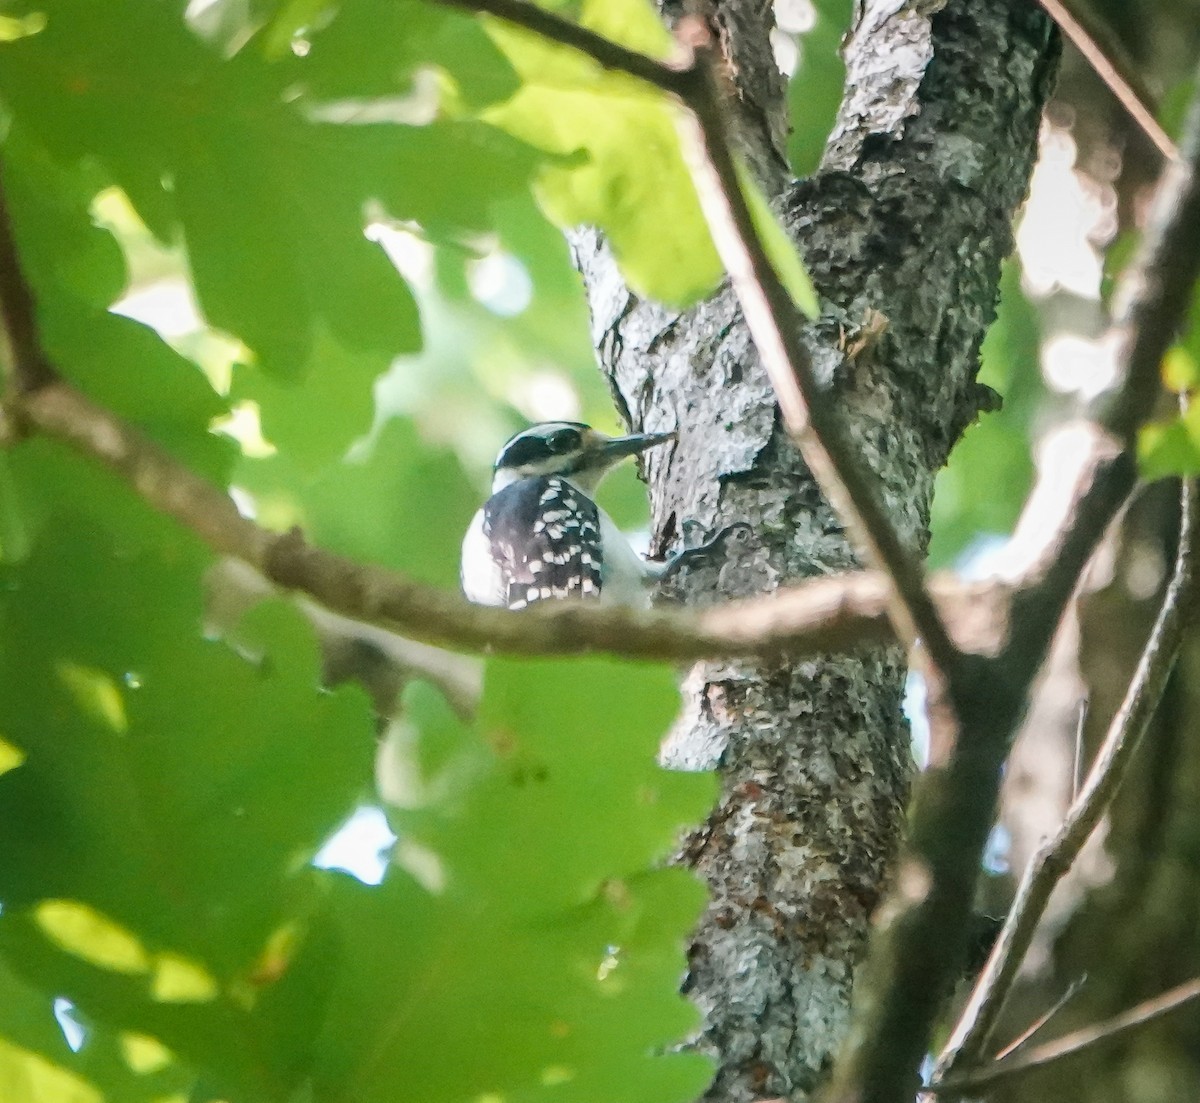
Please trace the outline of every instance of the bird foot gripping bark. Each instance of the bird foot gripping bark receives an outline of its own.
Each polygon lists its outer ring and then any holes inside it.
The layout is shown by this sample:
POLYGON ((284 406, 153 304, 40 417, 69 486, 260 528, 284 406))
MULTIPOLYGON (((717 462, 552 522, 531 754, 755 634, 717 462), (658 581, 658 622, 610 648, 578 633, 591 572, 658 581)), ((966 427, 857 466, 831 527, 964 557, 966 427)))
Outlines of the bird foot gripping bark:
MULTIPOLYGON (((686 547, 663 562, 657 580, 661 584, 670 580, 683 570, 704 567, 719 567, 739 550, 748 545, 753 535, 752 526, 742 521, 721 528, 714 535, 703 542, 690 547, 686 547)), ((689 542, 695 531, 694 523, 684 522, 684 542, 689 542)))

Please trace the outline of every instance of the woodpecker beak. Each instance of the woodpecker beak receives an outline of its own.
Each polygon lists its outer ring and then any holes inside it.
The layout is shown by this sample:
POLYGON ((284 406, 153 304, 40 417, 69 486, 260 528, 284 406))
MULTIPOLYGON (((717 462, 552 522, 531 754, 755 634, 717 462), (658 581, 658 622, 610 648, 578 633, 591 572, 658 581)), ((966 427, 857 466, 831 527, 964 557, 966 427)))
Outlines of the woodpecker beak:
POLYGON ((596 451, 604 464, 608 465, 628 456, 638 454, 652 447, 674 440, 676 435, 673 431, 668 433, 636 434, 621 437, 604 439, 597 444, 596 451))

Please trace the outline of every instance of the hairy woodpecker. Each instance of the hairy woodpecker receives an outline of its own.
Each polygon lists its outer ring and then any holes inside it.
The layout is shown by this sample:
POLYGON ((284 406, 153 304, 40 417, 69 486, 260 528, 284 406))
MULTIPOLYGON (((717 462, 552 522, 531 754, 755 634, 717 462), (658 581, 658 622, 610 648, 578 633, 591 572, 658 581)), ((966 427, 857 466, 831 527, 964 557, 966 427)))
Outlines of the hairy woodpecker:
POLYGON ((472 602, 518 609, 545 599, 582 598, 617 604, 647 605, 652 586, 693 560, 717 549, 732 532, 749 529, 743 525, 730 526, 705 545, 682 552, 661 563, 647 561, 637 554, 608 515, 596 505, 593 496, 600 481, 620 460, 671 440, 674 433, 637 434, 612 438, 578 422, 555 421, 537 424, 512 436, 501 449, 495 464, 491 498, 476 512, 462 544, 461 580, 464 593, 472 602))

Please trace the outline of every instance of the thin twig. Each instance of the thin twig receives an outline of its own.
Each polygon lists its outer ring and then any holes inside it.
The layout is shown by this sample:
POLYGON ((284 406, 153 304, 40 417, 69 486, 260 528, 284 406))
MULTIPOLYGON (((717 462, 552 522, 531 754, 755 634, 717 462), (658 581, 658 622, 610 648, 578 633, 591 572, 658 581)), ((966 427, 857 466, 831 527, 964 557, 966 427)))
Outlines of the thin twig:
POLYGON ((1080 702, 1074 736, 1071 795, 1072 803, 1077 799, 1080 789, 1082 779, 1083 763, 1084 737, 1090 705, 1090 699, 1085 695, 1080 702))
POLYGON ((1067 989, 1054 1003, 1015 1038, 1004 1046, 996 1055, 995 1060, 1002 1061, 1026 1047, 1030 1041, 1040 1033, 1074 998, 1082 988, 1086 980, 1086 974, 1070 984, 1067 989))
POLYGON ((1181 529, 1173 576, 1122 705, 1114 717, 1085 783, 1055 836, 1041 847, 1025 871, 1011 911, 938 1063, 935 1081, 952 1077, 955 1069, 968 1068, 981 1058, 1053 890, 1071 866, 1103 816, 1124 779, 1134 755, 1154 715, 1183 640, 1197 591, 1196 556, 1200 550, 1200 497, 1194 480, 1183 483, 1181 498, 1181 529))
POLYGON ((1179 153, 1174 143, 1155 117, 1153 97, 1120 44, 1075 4, 1060 0, 1038 0, 1042 7, 1067 36, 1147 138, 1167 160, 1179 160, 1179 153))
POLYGON ((33 297, 19 265, 19 254, 15 241, 2 174, 0 174, 0 317, 3 333, 0 343, 3 347, 8 391, 14 395, 28 393, 51 381, 55 376, 42 347, 39 336, 33 297))
POLYGON ((924 1091, 944 1095, 966 1095, 1033 1070, 1039 1069, 1148 1024, 1200 997, 1200 977, 1171 989, 1159 996, 1145 1001, 1123 1013, 1096 1025, 1079 1030, 1015 1057, 994 1063, 947 1081, 927 1087, 924 1091))
POLYGON ((524 0, 435 0, 443 5, 478 14, 487 14, 535 33, 544 38, 572 48, 590 58, 609 71, 625 73, 670 93, 680 95, 684 80, 683 65, 658 60, 623 46, 581 25, 524 0))

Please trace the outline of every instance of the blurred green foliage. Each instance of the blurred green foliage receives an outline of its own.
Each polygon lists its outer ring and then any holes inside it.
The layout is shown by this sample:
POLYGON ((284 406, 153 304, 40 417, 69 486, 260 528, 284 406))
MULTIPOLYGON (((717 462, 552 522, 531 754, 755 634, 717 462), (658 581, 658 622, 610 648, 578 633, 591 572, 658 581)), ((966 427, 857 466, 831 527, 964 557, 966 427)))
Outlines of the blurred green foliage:
POLYGON ((815 0, 815 22, 800 41, 800 63, 789 85, 788 101, 792 126, 787 152, 793 169, 798 176, 810 175, 817 169, 827 140, 833 127, 842 95, 845 72, 840 50, 841 40, 849 28, 853 11, 853 0, 815 0))
MULTIPOLYGON (((55 442, 34 438, 0 454, 0 1098, 32 1103, 204 1101, 681 1100, 696 1097, 711 1071, 703 1058, 674 1050, 696 1019, 678 992, 685 934, 703 904, 698 884, 661 864, 678 833, 715 799, 711 778, 660 772, 653 755, 677 705, 671 671, 601 662, 488 663, 478 720, 460 720, 428 685, 412 684, 380 747, 364 695, 322 690, 311 628, 283 605, 258 609, 228 642, 205 636, 201 593, 210 555, 111 476, 55 442), (400 841, 381 885, 312 867, 313 856, 362 804, 383 804, 400 841), (58 1018, 69 1003, 84 1034, 69 1045, 58 1018)), ((559 224, 598 223, 637 291, 682 304, 708 293, 722 274, 680 154, 674 109, 649 90, 529 37, 420 0, 15 0, 0 4, 0 81, 4 187, 48 350, 65 375, 237 498, 270 528, 301 524, 320 545, 448 587, 456 583, 458 544, 500 442, 526 420, 567 416, 618 427, 593 355, 586 302, 559 224)), ((939 485, 932 557, 948 563, 983 534, 1008 532, 1031 479, 1028 443, 1041 397, 1036 320, 1010 270, 983 378, 1005 394, 1005 408, 970 430, 939 485)), ((851 0, 820 0, 791 85, 793 166, 800 174, 816 167, 842 90, 839 46, 851 0)), ((631 46, 661 55, 670 45, 645 0, 581 0, 568 13, 631 46)), ((603 504, 628 528, 645 523, 644 491, 629 466, 603 488, 603 504)), ((808 286, 795 259, 780 264, 802 305, 808 286)))
MULTIPOLYGON (((413 683, 381 749, 365 694, 323 690, 312 628, 286 605, 257 608, 227 641, 205 635, 202 594, 210 553, 111 476, 52 440, 32 439, 0 455, 0 1097, 34 1103, 241 1100, 693 1099, 711 1074, 707 1059, 671 1051, 697 1022, 679 991, 685 934, 704 901, 691 876, 659 867, 682 827, 701 818, 715 796, 712 778, 662 772, 654 752, 678 705, 672 671, 607 663, 490 663, 478 720, 459 720, 431 687, 413 683), (378 886, 313 866, 314 855, 360 805, 384 804, 400 842, 378 886)), ((525 418, 574 413, 616 427, 591 351, 586 308, 564 239, 542 212, 599 221, 619 243, 630 276, 660 298, 699 297, 720 278, 699 214, 667 218, 693 201, 669 109, 650 91, 594 74, 576 58, 430 4, 389 0, 179 1, 5 3, 0 24, 4 186, 48 351, 66 376, 277 528, 300 522, 323 545, 449 587, 456 584, 457 547, 497 444, 525 418), (545 84, 554 73, 577 83, 578 117, 560 109, 572 92, 545 84), (669 251, 645 226, 673 226, 669 251)), ((581 17, 644 49, 665 41, 647 5, 627 0, 584 9, 581 17)), ((644 491, 624 471, 606 497, 628 524, 644 516, 644 491)))
POLYGON ((1031 452, 1036 420, 1046 396, 1039 363, 1039 323, 1037 314, 1020 285, 1020 266, 1010 261, 1002 277, 997 319, 988 333, 981 351, 980 383, 992 388, 1002 397, 1000 410, 984 414, 966 430, 937 479, 932 512, 929 558, 932 568, 948 567, 983 540, 1010 535, 1032 485, 1035 473, 1031 452))

